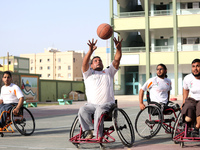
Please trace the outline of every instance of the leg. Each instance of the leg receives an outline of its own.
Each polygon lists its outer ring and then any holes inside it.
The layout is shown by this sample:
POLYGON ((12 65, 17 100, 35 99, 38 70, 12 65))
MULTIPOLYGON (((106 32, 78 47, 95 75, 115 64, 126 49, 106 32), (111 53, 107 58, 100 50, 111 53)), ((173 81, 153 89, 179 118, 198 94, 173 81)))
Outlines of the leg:
POLYGON ((195 114, 196 110, 196 102, 195 100, 191 98, 187 98, 184 105, 182 109, 182 113, 183 119, 187 122, 194 122, 196 118, 196 112, 195 114))
MULTIPOLYGON (((102 114, 109 111, 113 104, 111 103, 105 103, 105 104, 97 106, 94 116, 94 135, 97 136, 96 133, 97 135, 97 131, 99 120, 102 114)), ((101 137, 103 136, 103 126, 104 118, 102 118, 102 120, 100 124, 99 129, 98 136, 101 137)))
POLYGON ((83 131, 92 130, 94 129, 94 124, 93 126, 91 115, 94 114, 95 110, 95 105, 86 103, 85 105, 80 108, 78 114, 79 120, 81 124, 82 128, 83 131))
POLYGON ((198 101, 196 107, 196 118, 197 116, 196 121, 196 128, 199 129, 200 127, 200 101, 198 101))
POLYGON ((8 111, 12 109, 13 106, 10 104, 1 104, 0 109, 1 116, 0 121, 0 128, 3 128, 4 127, 6 122, 7 114, 6 112, 3 113, 3 111, 8 111))

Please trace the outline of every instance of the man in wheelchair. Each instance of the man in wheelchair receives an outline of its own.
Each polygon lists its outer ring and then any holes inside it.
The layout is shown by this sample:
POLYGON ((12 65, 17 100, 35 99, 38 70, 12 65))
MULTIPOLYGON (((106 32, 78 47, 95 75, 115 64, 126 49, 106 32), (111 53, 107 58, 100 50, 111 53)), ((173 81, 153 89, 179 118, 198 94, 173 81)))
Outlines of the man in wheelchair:
POLYGON ((24 97, 22 92, 20 88, 15 84, 11 83, 12 79, 12 77, 11 72, 7 71, 3 72, 2 80, 4 84, 1 89, 0 102, 0 111, 1 115, 0 122, 0 131, 2 131, 4 126, 5 126, 6 116, 7 118, 7 113, 4 111, 8 111, 12 109, 14 105, 17 105, 15 109, 13 111, 14 114, 17 114, 22 106, 23 105, 24 97))
MULTIPOLYGON (((91 65, 89 65, 89 61, 92 54, 96 49, 98 47, 96 46, 97 40, 94 43, 94 39, 93 39, 87 43, 89 46, 89 50, 85 56, 83 60, 82 69, 85 86, 86 89, 87 103, 79 109, 78 115, 81 126, 83 131, 87 131, 88 132, 86 138, 87 139, 91 139, 94 137, 92 136, 97 136, 97 128, 99 119, 102 114, 109 111, 111 107, 115 104, 113 85, 113 81, 115 73, 118 71, 119 66, 122 53, 121 52, 121 44, 122 40, 120 41, 118 37, 118 41, 115 37, 114 40, 116 48, 116 53, 112 62, 110 66, 103 70, 103 64, 101 58, 97 56, 92 59, 91 61, 91 65), (94 114, 94 124, 92 121, 92 114, 94 114)), ((102 137, 103 131, 103 119, 99 127, 98 138, 102 137)))
POLYGON ((144 92, 148 90, 149 90, 150 95, 150 99, 152 103, 153 103, 157 102, 160 107, 162 112, 165 108, 172 107, 173 109, 173 105, 170 105, 169 107, 169 102, 170 90, 172 89, 171 84, 171 80, 167 78, 167 69, 165 65, 163 64, 158 64, 156 69, 157 71, 157 76, 149 79, 147 80, 140 90, 139 95, 140 108, 141 110, 145 109, 145 104, 144 106, 143 100, 144 92))
POLYGON ((185 77, 183 81, 183 99, 182 112, 181 110, 183 121, 187 122, 189 126, 194 127, 194 129, 192 132, 192 136, 199 136, 200 120, 200 59, 194 59, 192 62, 192 73, 191 73, 186 76, 185 77), (190 97, 189 95, 190 93, 190 97))

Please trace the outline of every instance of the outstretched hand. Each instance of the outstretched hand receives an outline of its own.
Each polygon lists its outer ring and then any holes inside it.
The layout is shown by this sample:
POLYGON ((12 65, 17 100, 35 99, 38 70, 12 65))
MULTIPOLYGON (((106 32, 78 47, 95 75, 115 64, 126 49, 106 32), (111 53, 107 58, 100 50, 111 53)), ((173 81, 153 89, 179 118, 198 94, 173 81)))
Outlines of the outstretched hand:
POLYGON ((92 43, 89 39, 87 44, 89 45, 89 50, 93 52, 95 49, 96 51, 97 46, 95 46, 97 42, 97 39, 94 43, 94 39, 92 39, 92 43))
POLYGON ((124 39, 119 40, 119 35, 117 40, 114 36, 113 42, 114 41, 116 48, 116 49, 121 50, 121 44, 123 40, 124 39))

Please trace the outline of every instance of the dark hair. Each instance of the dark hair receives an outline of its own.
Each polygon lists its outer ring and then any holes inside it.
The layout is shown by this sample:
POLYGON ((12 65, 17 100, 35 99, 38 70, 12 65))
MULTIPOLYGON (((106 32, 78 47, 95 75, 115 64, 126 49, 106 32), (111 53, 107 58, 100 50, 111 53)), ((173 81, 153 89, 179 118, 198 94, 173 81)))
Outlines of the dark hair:
POLYGON ((98 56, 94 56, 91 61, 91 65, 92 64, 94 59, 97 58, 102 59, 98 56))
POLYGON ((10 71, 7 71, 3 72, 2 79, 6 73, 7 74, 11 77, 12 77, 12 75, 10 71))
POLYGON ((192 64, 198 62, 200 63, 200 59, 194 59, 192 62, 192 64))
MULTIPOLYGON (((167 69, 166 65, 165 65, 161 63, 162 64, 158 64, 156 68, 159 66, 160 66, 164 68, 164 70, 168 70, 167 69)), ((165 77, 167 78, 168 77, 166 73, 165 77)))

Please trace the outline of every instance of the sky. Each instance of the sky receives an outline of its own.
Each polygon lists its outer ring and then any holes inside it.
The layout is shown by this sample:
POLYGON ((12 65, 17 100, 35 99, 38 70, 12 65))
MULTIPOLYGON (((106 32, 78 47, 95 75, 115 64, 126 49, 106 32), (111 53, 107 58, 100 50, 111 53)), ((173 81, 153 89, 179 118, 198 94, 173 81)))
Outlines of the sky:
POLYGON ((73 50, 77 51, 81 50, 88 51, 88 47, 87 42, 93 38, 98 40, 97 45, 99 47, 106 47, 108 43, 107 40, 103 40, 98 37, 96 31, 98 26, 103 23, 106 23, 110 24, 110 7, 109 0, 0 0, 0 57, 7 56, 7 52, 9 52, 9 55, 15 56, 19 56, 22 54, 43 53, 45 48, 51 47, 56 48, 62 51, 73 50))

